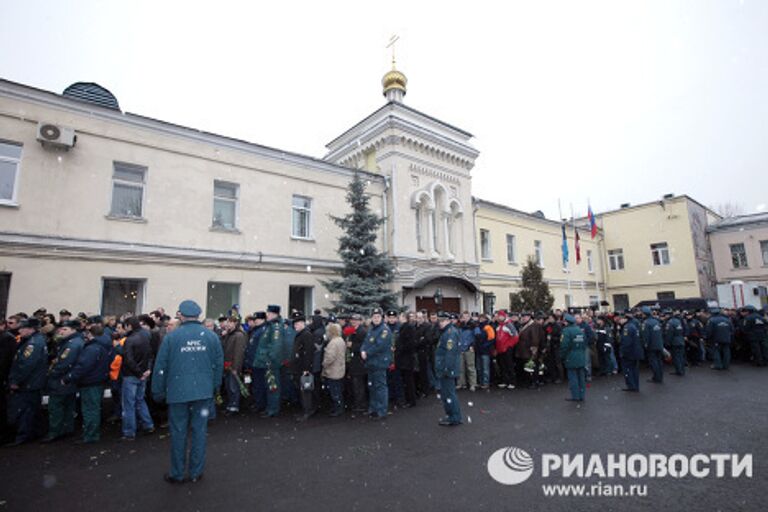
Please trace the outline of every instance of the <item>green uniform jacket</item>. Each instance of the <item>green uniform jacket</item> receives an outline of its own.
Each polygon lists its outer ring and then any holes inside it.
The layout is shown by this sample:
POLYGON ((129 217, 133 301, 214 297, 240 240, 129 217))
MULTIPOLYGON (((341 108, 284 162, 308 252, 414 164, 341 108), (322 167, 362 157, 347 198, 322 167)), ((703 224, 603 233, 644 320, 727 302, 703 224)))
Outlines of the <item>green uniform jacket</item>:
POLYGON ((586 365, 586 353, 585 355, 586 344, 584 332, 580 328, 575 325, 569 325, 563 331, 561 336, 560 351, 560 355, 563 363, 566 368, 584 368, 586 365))
POLYGON ((279 368, 282 362, 284 338, 285 335, 282 321, 278 318, 267 323, 267 327, 264 330, 259 341, 253 364, 254 368, 262 369, 273 368, 279 368))
POLYGON ((74 394, 78 391, 75 383, 63 384, 61 382, 65 375, 69 373, 74 366, 84 346, 84 341, 80 333, 76 333, 60 341, 56 358, 53 361, 48 372, 48 378, 47 387, 50 394, 55 395, 61 395, 74 394))
POLYGON ((160 346, 153 371, 152 380, 152 394, 156 401, 165 401, 170 404, 188 402, 213 398, 215 389, 221 385, 223 369, 223 354, 222 347, 217 335, 206 328, 199 321, 187 321, 165 336, 160 346))

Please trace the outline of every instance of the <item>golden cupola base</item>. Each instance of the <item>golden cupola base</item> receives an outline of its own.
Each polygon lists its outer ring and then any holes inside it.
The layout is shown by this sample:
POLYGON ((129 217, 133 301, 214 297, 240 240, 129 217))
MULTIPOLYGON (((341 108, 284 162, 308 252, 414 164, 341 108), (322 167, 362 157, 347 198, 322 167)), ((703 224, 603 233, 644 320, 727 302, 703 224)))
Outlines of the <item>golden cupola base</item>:
POLYGON ((392 65, 392 69, 385 74, 382 79, 383 95, 391 102, 402 102, 407 90, 407 79, 405 75, 396 69, 394 59, 392 65))

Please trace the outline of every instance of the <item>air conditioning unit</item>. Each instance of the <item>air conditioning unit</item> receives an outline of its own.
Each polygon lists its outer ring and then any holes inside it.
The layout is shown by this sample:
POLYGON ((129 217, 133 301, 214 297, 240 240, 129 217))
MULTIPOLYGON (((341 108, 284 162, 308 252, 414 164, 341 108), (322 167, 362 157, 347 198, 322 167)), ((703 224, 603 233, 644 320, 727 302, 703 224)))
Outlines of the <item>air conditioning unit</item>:
POLYGON ((74 129, 50 123, 40 122, 37 129, 37 140, 41 142, 44 147, 50 147, 68 150, 75 146, 77 138, 74 129))

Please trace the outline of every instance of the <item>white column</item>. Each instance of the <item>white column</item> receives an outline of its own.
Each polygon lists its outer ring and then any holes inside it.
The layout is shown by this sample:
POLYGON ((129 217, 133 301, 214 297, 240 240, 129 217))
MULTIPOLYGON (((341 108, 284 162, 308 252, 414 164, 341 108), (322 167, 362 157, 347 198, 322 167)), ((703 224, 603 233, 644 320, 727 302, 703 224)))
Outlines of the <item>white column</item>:
POLYGON ((443 221, 445 237, 445 253, 447 259, 452 261, 454 260, 454 256, 451 250, 451 212, 445 212, 441 215, 443 216, 443 221))
POLYGON ((428 245, 430 257, 433 259, 439 259, 439 254, 435 242, 436 237, 435 228, 435 218, 436 212, 432 207, 427 210, 428 214, 428 224, 427 228, 428 234, 428 245))

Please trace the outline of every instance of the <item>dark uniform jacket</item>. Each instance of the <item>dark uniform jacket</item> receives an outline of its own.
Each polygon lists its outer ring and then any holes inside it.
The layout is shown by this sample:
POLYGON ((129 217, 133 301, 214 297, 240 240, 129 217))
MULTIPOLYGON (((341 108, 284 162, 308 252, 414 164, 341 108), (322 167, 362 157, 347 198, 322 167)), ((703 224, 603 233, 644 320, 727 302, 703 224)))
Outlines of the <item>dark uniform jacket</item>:
POLYGON ((445 329, 440 330, 440 335, 435 354, 435 373, 437 378, 442 378, 446 377, 455 378, 459 376, 460 372, 460 363, 461 351, 459 345, 460 334, 457 328, 453 324, 448 324, 445 329))
POLYGON ((47 341, 44 335, 38 332, 24 339, 22 339, 14 356, 8 379, 9 384, 18 386, 19 391, 40 391, 45 387, 46 381, 48 357, 47 348, 47 341))
POLYGON ((662 327, 659 321, 656 318, 650 317, 645 319, 642 325, 641 332, 644 348, 650 351, 662 351, 664 342, 662 332, 662 327))
POLYGON ((745 333, 749 342, 755 343, 763 342, 766 338, 766 319, 756 312, 753 312, 746 317, 744 321, 744 327, 745 333))
POLYGON ((169 403, 180 403, 208 399, 214 397, 214 390, 221 385, 223 370, 223 352, 218 336, 197 321, 187 321, 166 335, 160 347, 153 372, 152 385, 152 395, 155 400, 169 403))
POLYGON ((676 317, 668 319, 664 332, 665 343, 669 346, 674 347, 681 347, 685 345, 684 336, 684 328, 680 319, 676 317))
POLYGON ((392 335, 388 326, 383 322, 377 326, 371 326, 361 347, 361 352, 365 352, 367 357, 366 364, 366 369, 387 369, 390 365, 392 361, 392 335))
POLYGON ((253 367, 262 369, 271 368, 278 369, 282 363, 284 330, 281 319, 279 317, 272 321, 268 321, 259 341, 253 365, 253 367))
POLYGON ((50 394, 57 395, 75 394, 77 390, 75 383, 63 384, 61 381, 67 373, 69 373, 74 366, 84 346, 84 341, 79 331, 66 338, 59 342, 57 354, 51 365, 48 373, 47 388, 50 394))
POLYGON ((586 365, 586 357, 585 350, 587 345, 585 339, 585 335, 582 329, 575 325, 568 325, 562 332, 561 336, 560 351, 560 355, 564 366, 569 369, 584 368, 586 365))
POLYGON ((80 354, 75 364, 72 368, 62 379, 67 383, 72 383, 79 387, 87 387, 106 383, 109 373, 109 366, 111 362, 107 349, 101 344, 94 339, 86 341, 80 354))
POLYGON ((642 342, 641 342, 639 330, 636 323, 628 320, 624 325, 621 331, 620 353, 622 361, 634 361, 641 360, 643 356, 642 342))
POLYGON ((723 344, 731 344, 733 333, 733 326, 730 320, 721 314, 719 314, 711 317, 707 323, 706 328, 706 338, 710 343, 723 344))

